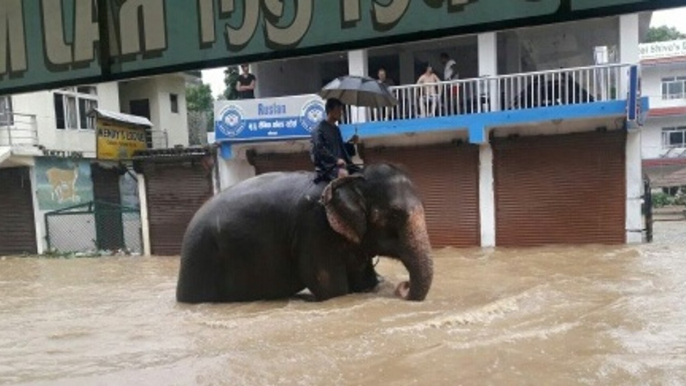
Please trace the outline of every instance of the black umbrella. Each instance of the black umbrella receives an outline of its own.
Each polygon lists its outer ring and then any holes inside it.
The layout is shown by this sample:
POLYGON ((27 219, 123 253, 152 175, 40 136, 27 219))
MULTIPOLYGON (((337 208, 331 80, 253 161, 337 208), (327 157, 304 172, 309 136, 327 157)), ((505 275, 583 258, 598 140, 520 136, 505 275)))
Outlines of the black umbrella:
POLYGON ((398 100, 393 96, 386 85, 368 77, 350 75, 337 78, 329 83, 320 91, 319 95, 324 99, 334 98, 340 100, 343 104, 364 107, 377 108, 397 106, 398 100))

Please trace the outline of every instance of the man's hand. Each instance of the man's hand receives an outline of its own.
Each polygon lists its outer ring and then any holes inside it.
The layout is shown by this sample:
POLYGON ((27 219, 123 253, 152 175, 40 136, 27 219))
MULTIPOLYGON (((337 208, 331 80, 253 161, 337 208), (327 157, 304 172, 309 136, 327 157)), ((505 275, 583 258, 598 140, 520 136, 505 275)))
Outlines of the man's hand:
POLYGON ((346 162, 342 159, 338 159, 336 163, 336 165, 339 167, 343 167, 344 169, 347 165, 346 162))
POLYGON ((350 175, 345 167, 342 167, 338 169, 337 177, 340 178, 346 177, 350 175))
POLYGON ((355 145, 357 145, 359 142, 359 137, 356 133, 355 135, 353 135, 349 141, 351 143, 355 145))

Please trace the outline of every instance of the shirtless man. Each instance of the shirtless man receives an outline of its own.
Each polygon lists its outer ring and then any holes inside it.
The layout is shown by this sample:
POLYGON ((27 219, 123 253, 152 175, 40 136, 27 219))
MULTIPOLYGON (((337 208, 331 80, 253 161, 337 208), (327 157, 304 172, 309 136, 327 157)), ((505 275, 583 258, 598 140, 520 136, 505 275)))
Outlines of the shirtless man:
POLYGON ((436 83, 440 83, 440 80, 433 70, 430 64, 426 64, 425 71, 418 79, 417 84, 423 84, 427 85, 420 89, 420 113, 421 117, 427 117, 427 108, 430 107, 428 116, 433 117, 435 113, 439 96, 439 87, 436 83))

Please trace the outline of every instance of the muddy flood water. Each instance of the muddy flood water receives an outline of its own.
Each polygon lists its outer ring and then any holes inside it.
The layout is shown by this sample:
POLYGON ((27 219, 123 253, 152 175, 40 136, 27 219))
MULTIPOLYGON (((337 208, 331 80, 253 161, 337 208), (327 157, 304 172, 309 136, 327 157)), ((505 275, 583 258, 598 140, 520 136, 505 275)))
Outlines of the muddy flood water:
POLYGON ((393 298, 394 285, 408 276, 401 265, 384 259, 377 267, 386 279, 378 293, 345 297, 322 303, 310 303, 299 300, 231 305, 179 305, 174 300, 178 260, 174 258, 139 258, 57 259, 5 258, 0 262, 0 384, 17 385, 529 385, 611 385, 686 385, 686 222, 656 224, 656 240, 652 245, 609 247, 597 246, 483 250, 444 250, 435 252, 435 282, 426 302, 410 303, 393 298))

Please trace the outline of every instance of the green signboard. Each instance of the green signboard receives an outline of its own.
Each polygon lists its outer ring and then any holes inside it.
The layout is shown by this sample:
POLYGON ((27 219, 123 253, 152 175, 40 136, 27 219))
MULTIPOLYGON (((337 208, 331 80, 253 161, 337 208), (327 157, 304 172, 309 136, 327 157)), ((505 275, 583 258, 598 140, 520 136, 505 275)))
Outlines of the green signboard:
POLYGON ((671 7, 683 5, 684 0, 0 0, 0 94, 154 74, 227 65, 245 61, 265 60, 358 47, 362 47, 551 22, 671 7))

